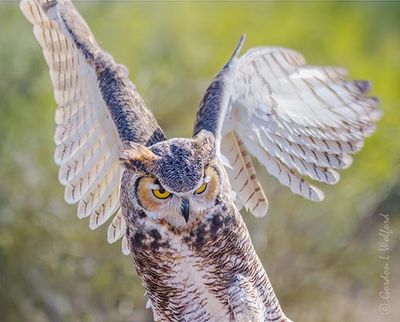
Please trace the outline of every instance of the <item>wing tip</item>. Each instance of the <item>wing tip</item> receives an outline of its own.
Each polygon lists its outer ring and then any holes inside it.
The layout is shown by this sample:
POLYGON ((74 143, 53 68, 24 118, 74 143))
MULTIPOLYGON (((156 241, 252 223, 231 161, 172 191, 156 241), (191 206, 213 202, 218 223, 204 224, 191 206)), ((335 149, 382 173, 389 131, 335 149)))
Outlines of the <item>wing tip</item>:
POLYGON ((64 193, 64 199, 66 203, 70 205, 75 204, 78 200, 78 199, 74 197, 74 193, 73 192, 69 186, 66 186, 64 193))
POLYGON ((317 202, 321 202, 325 199, 325 195, 323 191, 318 188, 314 186, 310 186, 310 195, 308 199, 317 202))
POLYGON ((360 92, 364 94, 369 92, 371 90, 372 86, 372 82, 368 80, 354 80, 353 83, 358 89, 360 92))
POLYGON ((325 183, 330 184, 328 185, 333 185, 337 184, 340 180, 340 176, 339 172, 332 169, 328 169, 327 172, 329 174, 328 179, 325 183))
POLYGON ((342 164, 340 169, 345 169, 349 168, 352 164, 353 163, 353 159, 351 155, 344 153, 346 154, 342 154, 342 164))
POLYGON ((56 17, 57 13, 51 10, 58 5, 60 1, 56 0, 21 0, 19 3, 19 7, 21 11, 30 22, 35 25, 39 22, 45 20, 49 18, 52 19, 56 17), (38 11, 41 11, 46 14, 47 17, 45 17, 38 11), (32 9, 36 7, 37 12, 34 12, 32 9))
POLYGON ((243 33, 240 38, 238 43, 229 61, 229 62, 238 57, 238 55, 239 55, 244 43, 246 39, 246 35, 247 34, 243 33))
POLYGON ((27 9, 28 1, 26 0, 21 0, 19 3, 19 7, 22 13, 25 15, 26 9, 27 9))
POLYGON ((100 214, 95 211, 91 213, 89 221, 89 229, 93 231, 100 227, 106 220, 104 220, 104 217, 100 217, 100 214))
POLYGON ((119 239, 114 236, 116 236, 114 232, 113 233, 112 225, 109 225, 107 232, 107 241, 109 244, 113 244, 114 242, 118 240, 119 239))
POLYGON ((268 213, 269 209, 269 204, 266 198, 263 202, 264 205, 259 205, 253 209, 252 208, 251 212, 256 218, 261 218, 265 217, 268 213))
POLYGON ((131 252, 129 248, 128 241, 126 235, 122 237, 121 248, 122 253, 125 255, 130 255, 130 251, 131 252))
POLYGON ((125 234, 126 232, 126 222, 125 220, 122 216, 122 210, 120 209, 115 216, 112 222, 108 227, 107 232, 107 240, 109 244, 111 244, 122 238, 125 234))

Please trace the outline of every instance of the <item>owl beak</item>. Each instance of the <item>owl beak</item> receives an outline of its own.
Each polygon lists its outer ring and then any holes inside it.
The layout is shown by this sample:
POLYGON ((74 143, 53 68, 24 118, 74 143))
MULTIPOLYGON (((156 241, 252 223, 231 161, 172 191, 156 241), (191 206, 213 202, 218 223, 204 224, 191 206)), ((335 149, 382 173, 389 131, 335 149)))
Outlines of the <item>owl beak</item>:
POLYGON ((189 219, 190 208, 189 204, 189 200, 185 198, 183 198, 181 204, 181 213, 184 218, 186 222, 187 223, 189 219))

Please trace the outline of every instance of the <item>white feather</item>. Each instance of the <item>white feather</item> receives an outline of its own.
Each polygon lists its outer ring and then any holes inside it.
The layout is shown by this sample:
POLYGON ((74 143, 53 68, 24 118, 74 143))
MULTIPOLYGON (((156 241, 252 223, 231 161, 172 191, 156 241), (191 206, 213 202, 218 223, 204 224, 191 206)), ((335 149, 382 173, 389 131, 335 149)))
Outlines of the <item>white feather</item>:
POLYGON ((122 209, 120 208, 117 212, 108 228, 107 235, 107 240, 110 244, 115 242, 115 241, 120 239, 126 232, 126 222, 122 214, 122 209))
POLYGON ((240 210, 243 207, 257 217, 261 217, 266 215, 268 208, 268 201, 261 185, 256 176, 255 169, 250 156, 249 156, 240 139, 232 132, 229 132, 223 139, 221 146, 221 151, 227 160, 229 165, 226 169, 231 186, 235 192, 235 197, 237 205, 240 210))
MULTIPOLYGON (((96 73, 92 66, 88 65, 66 31, 63 21, 60 17, 58 4, 52 4, 47 12, 41 6, 48 4, 48 0, 21 0, 20 8, 29 21, 33 24, 33 31, 35 36, 42 48, 45 59, 49 67, 49 71, 54 91, 54 96, 58 106, 55 119, 57 126, 54 138, 57 145, 54 157, 55 162, 60 166, 59 177, 60 182, 65 186, 65 198, 67 202, 74 203, 79 202, 78 211, 78 217, 90 217, 90 228, 94 229, 103 223, 120 208, 119 197, 119 187, 122 170, 119 164, 119 152, 120 144, 118 136, 101 95, 98 87, 96 73)), ((113 222, 118 228, 113 233, 113 238, 108 239, 113 242, 122 236, 121 232, 124 226, 124 221, 120 216, 113 222)))
POLYGON ((129 255, 130 253, 130 251, 127 238, 126 235, 123 235, 122 237, 121 246, 121 250, 124 255, 129 255))
POLYGON ((302 196, 305 198, 315 201, 322 201, 324 198, 324 193, 317 188, 313 186, 308 184, 305 180, 297 175, 291 170, 288 168, 281 162, 270 156, 264 149, 260 147, 253 141, 245 137, 241 137, 246 146, 249 150, 265 167, 270 174, 278 179, 279 182, 290 189, 294 193, 302 196))
MULTIPOLYGON (((224 121, 217 131, 225 133, 233 130, 244 143, 246 149, 262 163, 267 171, 295 193, 312 200, 319 201, 323 199, 323 192, 307 183, 301 176, 305 176, 317 181, 335 185, 339 180, 339 174, 333 169, 344 169, 352 164, 351 154, 360 150, 366 137, 373 133, 376 121, 381 117, 378 99, 366 95, 371 85, 365 81, 350 81, 346 79, 347 73, 345 69, 336 67, 307 66, 304 57, 296 51, 277 47, 260 47, 251 49, 241 57, 234 56, 222 74, 225 86, 221 96, 229 98, 228 107, 220 107, 221 115, 224 121)), ((229 153, 224 155, 229 159, 229 153)), ((228 174, 233 171, 227 169, 228 174)), ((237 193, 237 186, 233 186, 237 193)))

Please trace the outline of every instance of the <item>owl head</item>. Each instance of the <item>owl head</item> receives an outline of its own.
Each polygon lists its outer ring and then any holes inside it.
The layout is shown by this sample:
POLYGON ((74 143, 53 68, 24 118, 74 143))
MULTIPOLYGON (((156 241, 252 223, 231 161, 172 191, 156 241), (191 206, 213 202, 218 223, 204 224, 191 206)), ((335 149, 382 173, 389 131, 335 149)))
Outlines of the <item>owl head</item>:
POLYGON ((127 144, 120 158, 125 170, 123 180, 122 191, 123 197, 128 198, 131 205, 144 211, 147 216, 156 221, 163 220, 174 226, 183 226, 195 220, 211 207, 215 205, 215 201, 220 189, 220 171, 216 163, 215 154, 214 136, 210 132, 203 130, 192 139, 176 138, 161 142, 149 147, 135 143, 127 144))

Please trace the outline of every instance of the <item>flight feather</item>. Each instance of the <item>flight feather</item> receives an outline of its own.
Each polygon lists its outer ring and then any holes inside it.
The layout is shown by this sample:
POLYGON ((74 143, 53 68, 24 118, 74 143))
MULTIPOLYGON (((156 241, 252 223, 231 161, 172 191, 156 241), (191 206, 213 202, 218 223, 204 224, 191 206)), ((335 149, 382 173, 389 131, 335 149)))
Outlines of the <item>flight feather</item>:
MULTIPOLYGON (((271 175, 293 192, 311 200, 320 201, 324 198, 323 191, 307 182, 307 178, 323 183, 334 184, 340 180, 338 170, 347 168, 352 162, 351 154, 359 151, 363 145, 365 138, 372 134, 381 115, 378 98, 368 96, 370 85, 369 81, 348 80, 346 70, 338 67, 322 67, 306 65, 304 57, 294 50, 278 47, 261 47, 251 49, 239 58, 239 53, 244 41, 243 35, 232 57, 208 88, 199 108, 194 129, 194 135, 204 129, 212 132, 216 138, 216 146, 221 159, 226 166, 231 185, 237 195, 236 200, 240 206, 248 195, 265 195, 260 185, 256 184, 245 189, 238 188, 236 175, 230 175, 237 167, 237 149, 231 147, 233 138, 242 143, 240 150, 242 155, 246 155, 247 151, 261 163, 271 175)), ((244 182, 251 182, 250 178, 256 178, 254 171, 240 174, 244 182)), ((252 213, 257 216, 268 210, 265 203, 264 210, 256 209, 252 213)))
POLYGON ((54 160, 59 166, 59 180, 65 187, 65 200, 69 203, 78 203, 78 218, 90 217, 90 228, 95 229, 117 213, 108 230, 108 241, 114 242, 123 236, 126 225, 120 211, 120 188, 122 169, 119 163, 119 156, 124 142, 129 141, 149 145, 164 140, 165 136, 129 78, 127 70, 124 66, 116 64, 112 57, 100 48, 89 28, 70 0, 49 1, 45 0, 21 0, 20 7, 23 13, 32 24, 34 34, 40 45, 49 68, 55 99, 58 105, 55 118, 56 126, 54 138, 56 145, 54 160))

